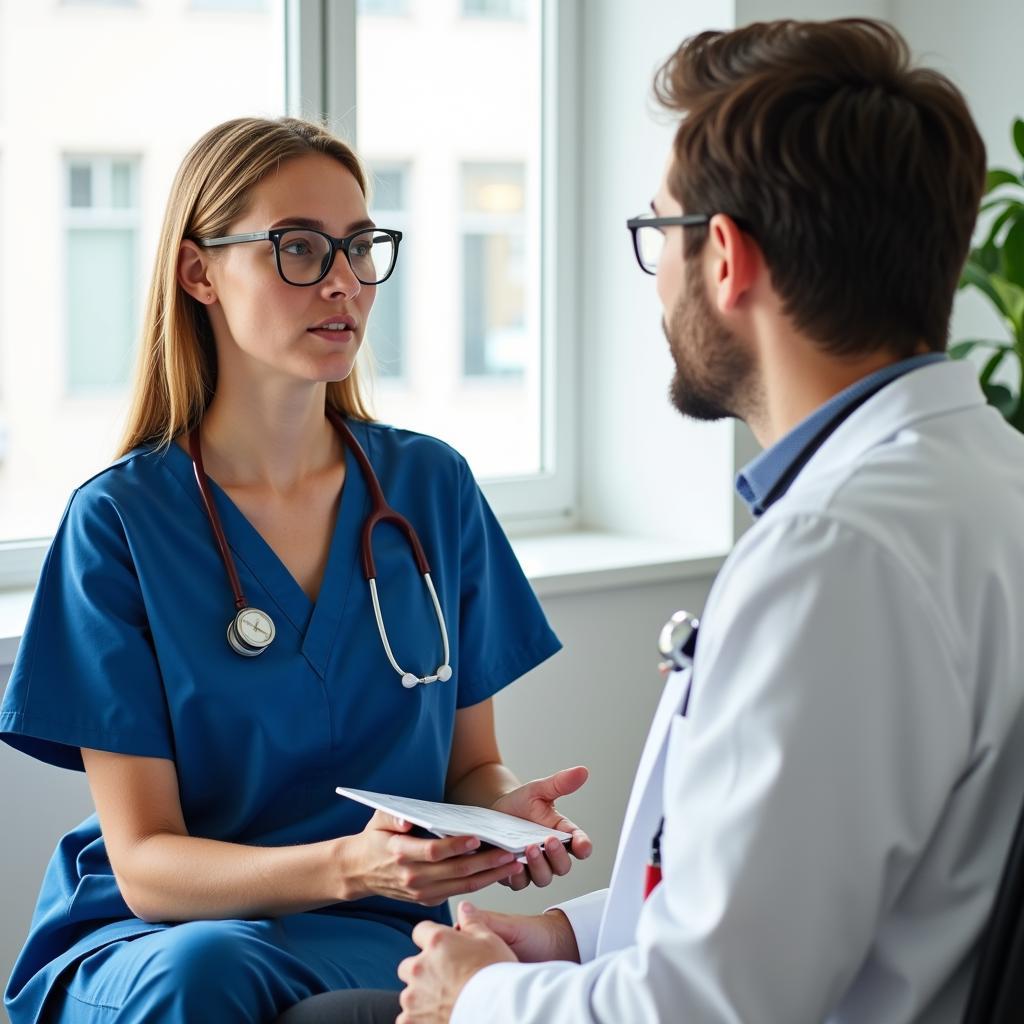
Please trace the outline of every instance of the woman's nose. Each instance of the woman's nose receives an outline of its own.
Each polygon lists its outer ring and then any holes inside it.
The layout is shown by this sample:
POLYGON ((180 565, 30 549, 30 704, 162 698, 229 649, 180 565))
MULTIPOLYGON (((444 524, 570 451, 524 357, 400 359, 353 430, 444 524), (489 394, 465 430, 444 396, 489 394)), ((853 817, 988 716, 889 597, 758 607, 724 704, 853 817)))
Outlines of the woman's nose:
POLYGON ((325 292, 330 296, 343 296, 351 300, 361 292, 362 285, 354 273, 344 252, 339 248, 334 254, 333 262, 321 284, 325 292))

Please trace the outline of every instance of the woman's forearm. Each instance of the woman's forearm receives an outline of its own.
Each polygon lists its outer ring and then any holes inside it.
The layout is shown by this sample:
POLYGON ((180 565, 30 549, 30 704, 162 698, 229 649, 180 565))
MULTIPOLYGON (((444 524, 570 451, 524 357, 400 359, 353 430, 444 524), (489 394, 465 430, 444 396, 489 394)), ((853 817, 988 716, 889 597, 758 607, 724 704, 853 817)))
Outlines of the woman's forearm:
POLYGON ((521 783, 510 769, 501 762, 490 762, 478 766, 454 783, 449 786, 446 792, 446 799, 453 803, 490 807, 502 796, 520 787, 521 783))
POLYGON ((210 919, 271 917, 312 910, 347 898, 345 854, 348 837, 300 846, 258 847, 168 833, 154 834, 136 843, 130 854, 122 860, 118 881, 123 896, 134 914, 147 922, 210 919))

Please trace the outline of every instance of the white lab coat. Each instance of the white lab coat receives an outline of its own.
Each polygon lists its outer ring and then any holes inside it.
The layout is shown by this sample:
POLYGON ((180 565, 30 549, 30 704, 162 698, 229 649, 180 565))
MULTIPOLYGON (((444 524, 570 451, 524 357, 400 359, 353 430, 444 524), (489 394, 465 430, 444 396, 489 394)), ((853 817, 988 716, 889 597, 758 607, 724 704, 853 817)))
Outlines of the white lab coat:
POLYGON ((625 817, 610 889, 565 904, 584 964, 495 965, 476 974, 459 998, 452 1021, 509 1024, 578 1022, 724 1024, 955 1024, 962 1012, 977 935, 986 918, 1024 790, 1024 440, 985 405, 971 365, 952 362, 925 366, 891 383, 852 414, 816 453, 789 491, 742 537, 716 579, 703 616, 687 718, 677 715, 689 673, 670 676, 645 747, 625 817), (664 813, 663 882, 644 904, 641 884, 649 843, 664 813))

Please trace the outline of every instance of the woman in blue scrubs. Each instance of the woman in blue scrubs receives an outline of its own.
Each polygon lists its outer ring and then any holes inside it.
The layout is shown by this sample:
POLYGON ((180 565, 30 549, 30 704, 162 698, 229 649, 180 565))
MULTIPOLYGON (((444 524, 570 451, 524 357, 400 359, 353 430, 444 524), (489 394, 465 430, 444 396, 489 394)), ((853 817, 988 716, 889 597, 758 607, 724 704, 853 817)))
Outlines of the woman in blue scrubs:
POLYGON ((6 989, 10 1021, 268 1021, 307 996, 337 988, 399 988, 395 966, 414 951, 409 931, 422 918, 449 921, 446 898, 501 881, 517 889, 568 871, 568 855, 556 842, 532 851, 528 867, 466 838, 420 839, 403 823, 335 795, 335 786, 486 805, 574 833, 573 854, 587 856, 588 838, 555 810, 554 799, 583 785, 582 767, 522 786, 500 762, 490 697, 560 647, 463 458, 438 440, 372 422, 360 397, 356 359, 378 284, 383 285, 400 241, 368 218, 364 172, 350 149, 318 127, 298 120, 242 119, 213 128, 188 153, 172 187, 146 313, 139 373, 122 456, 74 492, 52 544, 0 713, 0 737, 38 759, 86 773, 98 812, 62 838, 48 867, 28 939, 6 989), (426 549, 450 647, 448 680, 438 617, 403 533, 386 523, 372 535, 381 610, 395 661, 416 675, 441 674, 439 681, 405 687, 383 647, 361 564, 360 531, 371 505, 372 482, 326 412, 336 412, 362 447, 390 505, 409 519, 426 549), (263 611, 241 654, 225 635, 235 611, 229 559, 247 604, 263 611), (198 445, 216 514, 205 509, 188 441, 198 445), (227 558, 215 543, 214 519, 222 526, 227 558))

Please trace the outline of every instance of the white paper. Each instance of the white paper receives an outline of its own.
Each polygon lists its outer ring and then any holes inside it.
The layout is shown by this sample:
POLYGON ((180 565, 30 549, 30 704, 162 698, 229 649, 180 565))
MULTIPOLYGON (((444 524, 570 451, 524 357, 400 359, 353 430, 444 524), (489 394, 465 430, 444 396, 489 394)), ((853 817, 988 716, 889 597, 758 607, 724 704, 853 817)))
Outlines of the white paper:
POLYGON ((547 838, 553 836, 563 843, 571 841, 571 834, 543 826, 494 810, 473 806, 442 803, 338 787, 337 793, 426 829, 439 837, 456 836, 474 836, 498 848, 521 855, 530 844, 542 845, 547 838))

